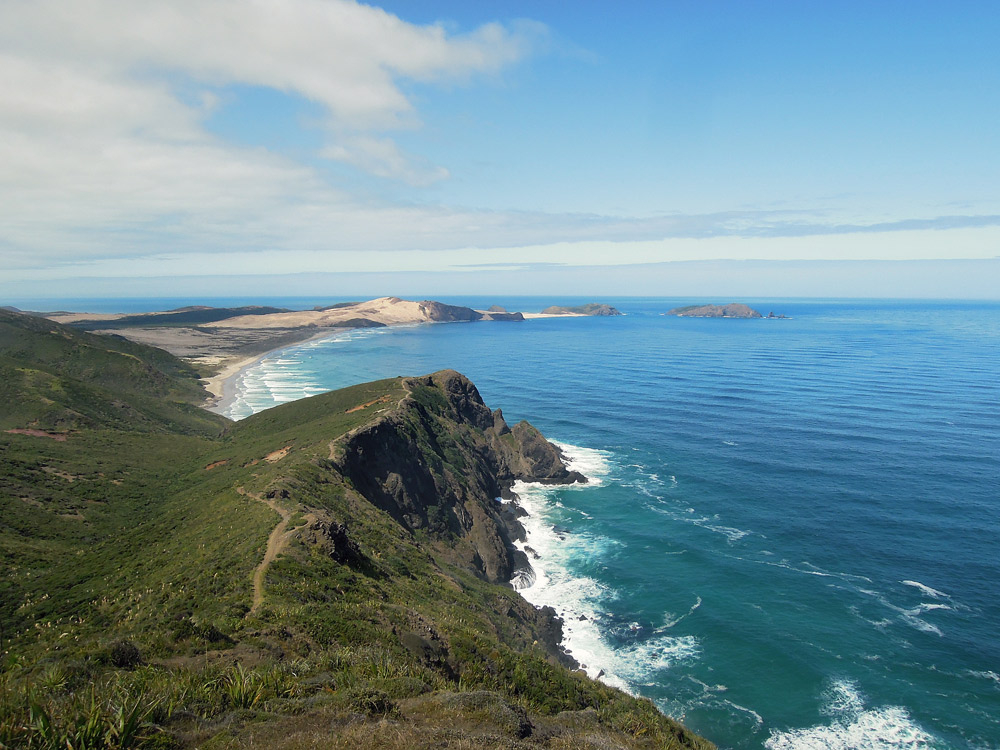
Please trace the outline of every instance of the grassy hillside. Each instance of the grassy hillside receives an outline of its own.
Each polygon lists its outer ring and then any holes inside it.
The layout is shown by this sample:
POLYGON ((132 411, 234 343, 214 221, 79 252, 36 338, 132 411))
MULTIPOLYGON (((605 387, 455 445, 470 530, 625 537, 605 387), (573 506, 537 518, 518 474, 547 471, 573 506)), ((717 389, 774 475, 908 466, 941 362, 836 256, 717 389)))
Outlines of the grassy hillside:
POLYGON ((80 330, 98 330, 109 327, 120 328, 163 326, 176 326, 205 325, 236 317, 251 315, 268 315, 276 313, 289 312, 288 309, 263 306, 250 306, 231 308, 196 307, 160 312, 124 316, 116 319, 110 327, 108 321, 77 321, 70 325, 80 330))
POLYGON ((0 310, 0 429, 25 428, 64 432, 80 428, 111 428, 116 430, 206 434, 218 432, 224 424, 220 419, 195 406, 205 398, 194 369, 168 353, 119 338, 92 335, 36 317, 0 310))
POLYGON ((203 396, 189 367, 160 351, 14 314, 0 313, 0 365, 5 371, 0 444, 0 747, 296 748, 301 747, 710 747, 653 708, 567 668, 555 647, 559 623, 526 603, 510 587, 489 582, 473 562, 493 508, 476 509, 475 489, 509 459, 500 454, 517 439, 486 425, 482 404, 463 402, 438 379, 378 381, 284 405, 235 424, 192 407, 203 396), (408 499, 424 508, 404 525, 373 503, 342 472, 346 455, 354 457, 353 476, 393 467, 392 458, 345 450, 356 437, 377 429, 404 432, 433 496, 408 499))

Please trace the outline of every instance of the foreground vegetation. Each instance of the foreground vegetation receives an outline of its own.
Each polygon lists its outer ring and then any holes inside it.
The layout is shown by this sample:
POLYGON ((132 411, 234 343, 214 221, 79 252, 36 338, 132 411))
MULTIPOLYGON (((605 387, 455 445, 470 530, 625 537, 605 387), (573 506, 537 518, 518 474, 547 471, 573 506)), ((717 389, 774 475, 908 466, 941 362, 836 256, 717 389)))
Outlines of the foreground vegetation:
POLYGON ((486 580, 455 517, 463 511, 437 496, 424 497, 421 518, 403 521, 380 509, 341 473, 337 448, 351 432, 385 418, 420 447, 418 460, 435 482, 447 482, 464 498, 482 451, 483 428, 456 424, 452 406, 433 384, 417 387, 397 377, 278 407, 235 425, 192 406, 203 398, 194 371, 163 352, 21 316, 0 313, 0 506, 0 747, 52 748, 435 747, 710 747, 652 707, 570 669, 554 645, 552 619, 531 607, 510 588, 486 580))

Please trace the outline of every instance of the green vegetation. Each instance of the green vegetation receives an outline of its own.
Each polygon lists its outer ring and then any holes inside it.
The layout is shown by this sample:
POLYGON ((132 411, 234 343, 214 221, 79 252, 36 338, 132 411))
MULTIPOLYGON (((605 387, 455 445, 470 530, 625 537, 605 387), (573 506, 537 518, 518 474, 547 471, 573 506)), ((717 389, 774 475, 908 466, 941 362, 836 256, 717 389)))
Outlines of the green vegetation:
POLYGON ((290 311, 284 308, 259 306, 231 308, 197 307, 162 312, 123 316, 113 321, 80 321, 70 324, 75 328, 81 330, 96 330, 112 327, 116 329, 138 327, 144 327, 205 325, 235 317, 251 315, 266 315, 290 311))
POLYGON ((0 747, 60 748, 429 747, 710 747, 648 704, 587 678, 559 663, 543 616, 510 588, 483 580, 469 563, 444 496, 426 499, 428 524, 412 531, 370 501, 338 469, 343 437, 380 421, 410 438, 435 476, 462 488, 477 453, 467 441, 483 439, 483 429, 459 424, 448 396, 428 383, 416 386, 398 378, 358 386, 278 407, 235 424, 195 408, 203 395, 191 368, 163 352, 118 339, 77 332, 42 320, 0 311, 0 380, 5 405, 0 426, 0 747))

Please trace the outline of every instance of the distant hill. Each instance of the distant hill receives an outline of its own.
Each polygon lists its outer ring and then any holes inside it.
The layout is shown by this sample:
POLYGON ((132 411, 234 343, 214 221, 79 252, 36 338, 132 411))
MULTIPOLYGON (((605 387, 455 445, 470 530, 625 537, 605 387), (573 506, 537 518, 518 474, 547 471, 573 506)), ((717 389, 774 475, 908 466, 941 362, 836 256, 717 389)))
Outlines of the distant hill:
POLYGON ((302 747, 541 747, 708 748, 712 746, 640 700, 587 678, 560 649, 561 624, 551 609, 533 607, 504 582, 528 561, 510 543, 521 527, 512 506, 497 502, 517 479, 574 482, 557 449, 525 422, 509 427, 500 411, 487 409, 473 383, 454 371, 368 383, 275 407, 236 424, 195 408, 203 395, 191 369, 165 352, 113 337, 100 337, 40 319, 3 311, 0 321, 0 548, 0 747, 302 747))
MULTIPOLYGON (((288 309, 264 306, 249 306, 233 308, 222 308, 194 306, 170 311, 121 316, 116 318, 113 324, 115 328, 196 325, 205 325, 243 316, 256 316, 290 312, 288 309)), ((96 330, 110 327, 106 320, 81 320, 70 323, 73 327, 84 330, 96 330)))

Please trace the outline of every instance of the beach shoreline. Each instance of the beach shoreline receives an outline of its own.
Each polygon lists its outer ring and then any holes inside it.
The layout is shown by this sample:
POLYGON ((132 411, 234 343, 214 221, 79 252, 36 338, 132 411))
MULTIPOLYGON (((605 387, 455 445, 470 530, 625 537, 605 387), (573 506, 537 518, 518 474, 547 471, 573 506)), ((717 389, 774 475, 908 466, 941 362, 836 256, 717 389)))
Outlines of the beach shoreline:
POLYGON ((359 329, 338 327, 323 330, 294 342, 285 342, 281 345, 247 357, 239 357, 228 360, 218 372, 210 377, 201 379, 201 384, 209 395, 200 406, 208 411, 225 416, 225 412, 232 404, 236 397, 236 385, 242 375, 248 370, 256 366, 263 360, 279 352, 314 341, 330 338, 346 332, 359 329))
MULTIPOLYGON (((235 384, 246 371, 260 363, 263 359, 277 352, 351 331, 361 329, 362 327, 325 327, 321 332, 312 334, 295 341, 284 341, 278 346, 247 356, 232 357, 223 359, 221 369, 211 376, 200 380, 209 395, 200 406, 206 410, 225 416, 225 412, 235 399, 235 384)), ((578 313, 522 313, 525 320, 586 317, 578 313)), ((387 324, 388 328, 466 321, 401 321, 387 324)))
POLYGON ((234 385, 245 371, 273 353, 315 340, 366 327, 389 327, 430 323, 490 321, 524 321, 533 319, 618 314, 613 308, 594 304, 580 308, 549 308, 537 313, 509 313, 501 308, 478 310, 427 300, 420 302, 393 297, 381 297, 369 301, 346 303, 308 310, 283 310, 257 307, 225 308, 198 307, 130 315, 122 314, 56 312, 44 315, 58 322, 83 325, 94 333, 114 335, 165 350, 190 364, 200 373, 211 373, 199 379, 207 394, 200 407, 224 415, 236 397, 234 385))

